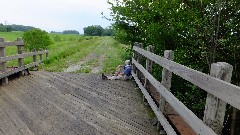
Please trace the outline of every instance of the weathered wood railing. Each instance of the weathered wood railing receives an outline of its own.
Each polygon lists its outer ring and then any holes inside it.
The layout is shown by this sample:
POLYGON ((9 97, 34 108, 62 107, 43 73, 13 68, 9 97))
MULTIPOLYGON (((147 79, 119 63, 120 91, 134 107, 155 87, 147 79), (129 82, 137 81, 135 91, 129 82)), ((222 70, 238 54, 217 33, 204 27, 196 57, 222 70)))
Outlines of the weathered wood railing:
POLYGON ((135 80, 142 92, 167 134, 172 135, 176 135, 174 129, 169 123, 167 119, 164 115, 165 102, 168 102, 175 110, 194 131, 198 135, 212 135, 221 134, 223 126, 225 112, 227 103, 236 108, 240 110, 240 87, 234 85, 230 83, 232 74, 233 67, 225 62, 213 63, 211 66, 210 76, 201 72, 197 71, 172 61, 173 57, 173 52, 170 50, 166 50, 164 53, 164 57, 159 56, 151 52, 151 46, 148 47, 147 51, 143 49, 141 44, 135 43, 134 48, 133 46, 134 56, 132 59, 133 66, 133 70, 132 74, 135 80), (171 83, 171 79, 172 73, 177 75, 208 92, 204 114, 203 120, 200 119, 170 92, 171 83), (146 83, 149 82, 157 89, 161 96, 160 102, 158 108, 150 95, 146 89, 146 83), (162 82, 157 81, 150 73, 151 69, 152 68, 148 66, 153 62, 163 67, 162 82), (146 56, 146 70, 141 64, 140 59, 142 56, 146 56), (143 74, 145 78, 145 82, 142 83, 139 77, 139 71, 143 74))
POLYGON ((23 70, 32 67, 34 67, 43 62, 43 58, 42 55, 45 54, 46 54, 46 59, 48 56, 48 50, 44 50, 40 49, 39 50, 37 53, 36 50, 33 50, 33 52, 28 52, 24 53, 23 50, 24 45, 24 41, 19 36, 16 41, 10 42, 6 42, 5 43, 4 38, 0 38, 0 66, 1 68, 0 79, 2 79, 2 84, 8 84, 8 76, 19 72, 21 76, 22 74, 23 76, 23 70), (17 46, 17 48, 18 54, 10 56, 6 56, 6 47, 8 47, 9 46, 17 46), (7 61, 18 60, 18 65, 16 68, 9 70, 7 67, 7 61), (32 56, 33 58, 33 62, 29 64, 25 65, 24 64, 24 59, 25 57, 29 57, 32 56), (36 56, 38 55, 40 56, 40 60, 37 61, 36 56))

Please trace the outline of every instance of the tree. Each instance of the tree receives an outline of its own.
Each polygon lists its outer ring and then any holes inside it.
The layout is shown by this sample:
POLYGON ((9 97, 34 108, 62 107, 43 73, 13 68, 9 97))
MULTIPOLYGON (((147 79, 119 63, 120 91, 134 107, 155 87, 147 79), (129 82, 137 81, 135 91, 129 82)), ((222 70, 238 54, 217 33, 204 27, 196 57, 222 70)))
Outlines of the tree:
POLYGON ((104 29, 99 25, 94 25, 86 27, 82 30, 84 30, 84 35, 91 36, 102 36, 104 31, 104 29))
MULTIPOLYGON (((169 49, 174 50, 175 54, 175 61, 182 64, 203 72, 209 73, 211 63, 219 61, 224 61, 229 63, 234 66, 234 70, 233 74, 232 83, 239 84, 240 80, 240 55, 236 52, 240 52, 240 48, 239 44, 240 40, 240 1, 232 0, 225 1, 219 0, 203 0, 199 1, 193 0, 176 0, 172 1, 160 0, 108 0, 112 11, 111 18, 115 23, 113 25, 116 31, 116 37, 119 41, 133 45, 134 42, 140 42, 145 44, 143 45, 154 45, 157 54, 163 54, 163 51, 169 49)), ((205 97, 206 93, 202 93, 198 88, 176 77, 173 80, 172 91, 186 106, 192 110, 201 118, 204 107, 205 97), (190 97, 190 94, 194 94, 195 95, 190 97), (173 83, 175 82, 183 82, 181 83, 173 83)), ((156 67, 153 70, 153 74, 158 78, 162 68, 156 67)))
POLYGON ((53 43, 47 32, 39 29, 32 29, 34 30, 30 30, 25 32, 24 31, 23 38, 25 45, 24 47, 29 51, 32 51, 32 49, 38 49, 40 48, 47 49, 49 45, 53 44, 53 43))
POLYGON ((34 27, 30 26, 26 26, 13 24, 11 25, 7 25, 11 27, 12 31, 26 31, 34 29, 37 29, 34 27))
POLYGON ((114 34, 114 30, 112 26, 109 26, 105 28, 104 27, 103 36, 113 36, 114 34))

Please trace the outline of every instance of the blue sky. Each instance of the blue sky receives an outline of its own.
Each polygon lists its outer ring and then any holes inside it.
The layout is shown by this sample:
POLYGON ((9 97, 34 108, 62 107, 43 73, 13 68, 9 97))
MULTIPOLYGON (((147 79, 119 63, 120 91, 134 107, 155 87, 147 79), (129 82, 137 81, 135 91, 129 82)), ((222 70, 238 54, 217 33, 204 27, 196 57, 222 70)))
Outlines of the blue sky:
POLYGON ((20 24, 24 25, 37 27, 47 31, 55 31, 72 30, 76 30, 83 34, 83 28, 90 25, 100 25, 103 27, 110 26, 111 22, 107 20, 102 18, 101 11, 108 17, 110 13, 109 7, 111 6, 107 4, 107 0, 3 0, 1 1, 0 16, 0 23, 15 24, 20 24))

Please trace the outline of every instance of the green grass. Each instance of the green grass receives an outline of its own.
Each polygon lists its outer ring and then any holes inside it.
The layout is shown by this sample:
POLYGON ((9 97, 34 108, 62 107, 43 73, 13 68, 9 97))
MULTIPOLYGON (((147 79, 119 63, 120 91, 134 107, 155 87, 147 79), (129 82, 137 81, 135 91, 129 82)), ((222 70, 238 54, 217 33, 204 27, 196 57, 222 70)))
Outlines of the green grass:
MULTIPOLYGON (((110 37, 93 37, 78 35, 51 34, 49 35, 54 43, 49 48, 49 58, 45 60, 43 65, 40 66, 43 70, 61 72, 70 65, 77 63, 87 56, 95 51, 98 56, 104 55, 104 59, 102 62, 102 71, 105 73, 113 73, 118 65, 123 63, 127 53, 125 52, 126 45, 121 44, 116 41, 110 37)), ((6 41, 15 41, 19 37, 23 36, 23 32, 11 32, 7 33, 3 32, 0 32, 0 37, 4 37, 6 41)), ((98 59, 94 59, 86 62, 84 66, 86 67, 76 72, 81 72, 87 73, 92 71, 90 67, 94 67, 99 66, 98 59)), ((13 46, 6 48, 6 55, 8 56, 17 54, 17 47, 13 46)), ((17 60, 7 62, 7 67, 17 66, 17 60)), ((32 62, 32 57, 24 58, 24 63, 27 64, 32 62)), ((39 59, 39 56, 36 57, 39 59)), ((42 57, 45 58, 45 56, 42 57)))
POLYGON ((103 72, 106 73, 114 73, 116 69, 117 66, 121 64, 121 65, 124 64, 125 59, 127 58, 128 54, 125 49, 128 46, 121 44, 115 40, 111 38, 110 37, 108 45, 109 47, 108 51, 106 55, 106 59, 103 62, 103 72))

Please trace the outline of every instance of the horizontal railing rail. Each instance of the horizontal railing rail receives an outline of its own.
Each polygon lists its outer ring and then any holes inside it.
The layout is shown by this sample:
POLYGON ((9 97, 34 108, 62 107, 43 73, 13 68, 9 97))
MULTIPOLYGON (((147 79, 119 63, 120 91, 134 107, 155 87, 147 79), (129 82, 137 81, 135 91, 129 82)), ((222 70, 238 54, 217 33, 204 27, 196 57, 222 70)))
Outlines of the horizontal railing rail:
POLYGON ((217 78, 212 77, 208 75, 185 66, 169 60, 167 59, 152 53, 144 50, 138 47, 134 46, 133 49, 134 50, 158 64, 167 69, 173 73, 179 76, 195 85, 208 92, 216 96, 234 107, 238 109, 240 109, 240 87, 234 85, 230 83, 224 81, 217 78))
POLYGON ((0 62, 5 62, 20 59, 18 58, 23 58, 32 56, 37 55, 44 54, 48 53, 48 50, 44 50, 44 51, 33 52, 29 52, 21 54, 17 54, 12 56, 0 57, 0 62))
POLYGON ((24 45, 24 41, 14 41, 12 42, 0 42, 0 47, 14 46, 20 46, 24 45))

